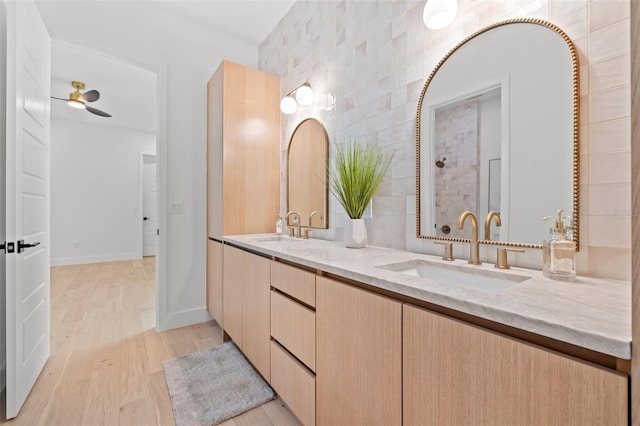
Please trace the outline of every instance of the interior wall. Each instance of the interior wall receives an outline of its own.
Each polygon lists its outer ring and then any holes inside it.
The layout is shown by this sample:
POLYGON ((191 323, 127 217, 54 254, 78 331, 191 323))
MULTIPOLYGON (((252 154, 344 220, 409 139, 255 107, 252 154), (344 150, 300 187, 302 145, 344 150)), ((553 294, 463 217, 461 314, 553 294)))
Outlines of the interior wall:
MULTIPOLYGON (((449 28, 435 31, 427 29, 422 21, 423 1, 364 1, 316 2, 299 0, 258 49, 259 69, 281 76, 283 94, 308 80, 316 93, 334 93, 337 101, 334 109, 302 108, 295 114, 283 117, 283 153, 295 125, 310 115, 325 123, 332 143, 350 138, 378 141, 396 150, 389 183, 374 197, 373 216, 368 222, 369 244, 440 255, 442 249, 430 241, 416 238, 415 129, 418 98, 428 75, 442 57, 461 40, 491 23, 518 16, 541 18, 556 24, 566 32, 576 45, 580 63, 580 251, 577 256, 577 274, 629 280, 631 275, 630 141, 629 0, 543 0, 528 2, 487 2, 460 0, 457 18, 449 28)), ((344 214, 333 197, 330 201, 330 230, 313 234, 328 239, 341 240, 344 214)), ((541 250, 529 249, 523 254, 515 254, 512 264, 540 268, 542 264, 541 250)), ((495 250, 482 245, 481 256, 489 261, 495 261, 495 250)), ((468 256, 468 248, 456 244, 456 256, 468 256)), ((280 195, 284 206, 285 195, 280 195)))
POLYGON ((142 214, 139 210, 140 200, 140 153, 156 154, 156 134, 105 125, 98 125, 68 120, 52 118, 51 126, 51 266, 124 260, 140 258, 142 239, 142 214))
POLYGON ((429 164, 429 172, 433 169, 436 212, 435 219, 436 235, 441 237, 448 236, 441 231, 442 226, 448 226, 453 231, 449 236, 460 238, 472 238, 472 232, 470 227, 460 230, 455 229, 459 213, 467 210, 478 211, 479 203, 478 197, 479 181, 478 169, 479 161, 479 102, 475 100, 452 107, 436 110, 433 129, 435 141, 433 148, 433 162, 446 158, 444 168, 436 168, 433 164, 429 164))

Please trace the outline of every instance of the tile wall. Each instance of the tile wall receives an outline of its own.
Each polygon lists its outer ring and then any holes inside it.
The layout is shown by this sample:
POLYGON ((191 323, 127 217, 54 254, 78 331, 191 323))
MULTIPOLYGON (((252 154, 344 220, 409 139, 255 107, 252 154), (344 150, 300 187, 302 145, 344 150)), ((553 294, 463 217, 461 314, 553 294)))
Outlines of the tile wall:
MULTIPOLYGON (((296 124, 306 117, 315 117, 325 124, 332 144, 350 139, 378 141, 395 152, 394 163, 389 179, 374 200, 371 217, 368 221, 369 244, 419 252, 438 254, 441 249, 430 241, 415 238, 415 125, 418 97, 429 73, 447 51, 465 37, 493 22, 520 16, 543 18, 558 25, 570 36, 579 51, 580 67, 580 133, 580 219, 581 245, 577 260, 578 274, 629 280, 631 272, 631 217, 639 212, 631 212, 630 115, 630 43, 629 0, 459 0, 459 12, 453 24, 445 30, 427 30, 422 21, 423 1, 389 0, 367 1, 313 1, 299 0, 259 48, 259 69, 282 77, 283 95, 306 80, 310 82, 317 96, 314 105, 300 109, 291 116, 283 116, 282 149, 283 166, 289 138, 296 124), (335 94, 336 104, 327 106, 326 93, 335 94)), ((336 201, 330 199, 330 230, 314 232, 316 237, 341 240, 345 214, 336 201)), ((514 254, 513 264, 540 268, 540 250, 528 250, 523 254, 514 254)), ((488 262, 494 260, 495 248, 483 247, 483 255, 488 262)), ((468 256, 466 247, 456 244, 456 256, 468 256)), ((281 210, 287 209, 285 193, 281 197, 281 210)))
POLYGON ((457 238, 472 238, 472 232, 468 225, 462 230, 456 230, 457 221, 460 213, 466 211, 478 212, 480 207, 478 198, 479 184, 478 164, 479 160, 479 101, 472 101, 467 103, 435 112, 435 137, 434 149, 435 159, 445 159, 443 168, 434 168, 434 184, 436 212, 435 223, 437 227, 435 235, 442 237, 448 236, 442 231, 442 226, 447 225, 451 231, 448 235, 457 238))

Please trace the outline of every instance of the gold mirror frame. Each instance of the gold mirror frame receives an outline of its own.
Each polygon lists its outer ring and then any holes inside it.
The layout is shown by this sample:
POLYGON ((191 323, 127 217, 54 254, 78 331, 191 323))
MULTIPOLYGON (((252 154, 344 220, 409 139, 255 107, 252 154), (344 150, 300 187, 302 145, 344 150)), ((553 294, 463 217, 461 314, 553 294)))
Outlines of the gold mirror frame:
MULTIPOLYGON (((430 83, 437 72, 450 56, 467 42, 484 33, 501 26, 520 23, 537 24, 555 31, 566 43, 571 55, 573 71, 573 204, 573 240, 576 244, 576 250, 579 250, 579 113, 579 65, 577 51, 574 44, 566 33, 556 25, 544 20, 533 18, 515 18, 498 22, 481 29, 467 37, 450 50, 438 63, 429 76, 422 90, 418 101, 416 127, 416 238, 469 243, 470 239, 421 235, 420 186, 420 180, 421 116, 423 100, 430 83)), ((510 246, 521 248, 532 248, 541 249, 542 245, 538 244, 486 240, 478 240, 481 244, 510 246)))
MULTIPOLYGON (((299 123, 292 133, 287 151, 287 186, 286 203, 288 211, 294 210, 299 213, 302 226, 317 229, 328 229, 329 224, 328 215, 328 182, 329 138, 326 128, 323 123, 314 118, 307 118, 299 123), (304 192, 307 196, 309 192, 315 192, 316 199, 315 206, 322 204, 322 208, 309 206, 307 197, 303 197, 303 206, 291 206, 292 182, 298 182, 304 187, 297 192, 304 192), (291 159, 292 147, 296 136, 308 125, 314 125, 309 131, 318 130, 307 135, 302 135, 301 143, 308 142, 309 146, 299 152, 305 156, 297 159, 291 159), (309 223, 310 215, 315 209, 322 214, 322 226, 313 226, 309 223), (302 170, 298 171, 299 175, 304 171, 304 175, 292 178, 292 163, 298 164, 302 163, 302 170), (318 184, 323 185, 322 189, 317 188, 318 184), (319 201, 320 193, 323 199, 319 201), (323 135, 319 134, 320 129, 323 135)), ((318 216, 314 215, 313 223, 318 220, 318 216)), ((286 224, 290 226, 291 222, 286 224)))

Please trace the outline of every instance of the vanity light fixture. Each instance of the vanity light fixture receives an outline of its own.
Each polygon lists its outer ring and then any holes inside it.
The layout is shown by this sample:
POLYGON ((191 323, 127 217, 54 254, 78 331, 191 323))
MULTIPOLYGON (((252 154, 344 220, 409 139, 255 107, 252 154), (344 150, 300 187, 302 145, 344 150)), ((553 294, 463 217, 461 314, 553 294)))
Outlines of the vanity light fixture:
POLYGON ((281 111, 285 114, 292 114, 296 112, 298 104, 303 105, 308 105, 312 103, 314 95, 310 85, 307 81, 290 92, 281 100, 280 107, 281 111), (295 93, 295 98, 293 97, 295 93))
POLYGON ((297 109, 297 105, 296 101, 293 97, 289 96, 285 96, 285 97, 281 99, 280 106, 281 111, 285 114, 291 114, 295 113, 297 109))
POLYGON ((423 12, 423 20, 427 28, 435 30, 442 29, 446 27, 452 23, 456 16, 458 11, 458 0, 427 0, 423 12))

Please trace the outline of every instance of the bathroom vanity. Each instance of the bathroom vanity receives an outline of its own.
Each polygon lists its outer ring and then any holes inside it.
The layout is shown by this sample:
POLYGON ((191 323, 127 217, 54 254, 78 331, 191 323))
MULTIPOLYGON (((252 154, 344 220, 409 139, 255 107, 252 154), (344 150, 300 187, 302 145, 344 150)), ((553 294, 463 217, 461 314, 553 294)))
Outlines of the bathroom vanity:
MULTIPOLYGON (((539 271, 520 268, 498 270, 493 264, 469 265, 466 260, 447 261, 428 255, 376 247, 347 249, 342 242, 294 238, 273 234, 234 235, 269 231, 278 204, 227 203, 223 209, 210 197, 210 213, 225 213, 224 224, 255 213, 264 219, 262 228, 208 233, 208 310, 301 422, 307 425, 620 425, 629 424, 629 381, 631 350, 631 283, 579 276, 574 282, 551 281, 539 271), (226 208, 241 205, 244 215, 226 208)), ((487 26, 461 41, 444 56, 428 77, 418 101, 416 123, 416 237, 448 244, 472 244, 470 260, 479 263, 478 244, 494 245, 503 250, 538 249, 549 227, 540 219, 560 208, 569 213, 572 241, 580 248, 579 64, 576 47, 563 30, 550 22, 527 18, 514 18, 487 26), (485 219, 484 239, 480 241, 476 220, 471 211, 485 219), (473 217, 471 233, 460 224, 466 216, 473 217), (457 136, 468 133, 467 124, 477 133, 472 138, 457 136), (458 120, 459 111, 465 111, 465 120, 458 120)), ((328 163, 328 137, 322 125, 305 119, 294 131, 288 151, 286 211, 298 214, 297 226, 301 227, 300 211, 308 228, 329 228, 326 180, 316 178, 328 163), (314 144, 308 142, 306 125, 318 129, 314 144), (306 162, 310 145, 318 150, 306 162)), ((210 216, 209 229, 220 230, 219 218, 210 216)), ((210 179, 210 188, 225 179, 210 179)), ((224 191, 237 197, 243 191, 224 191)))
POLYGON ((462 260, 447 262, 431 256, 383 248, 346 249, 342 242, 296 239, 270 234, 223 237, 223 241, 209 241, 222 256, 222 318, 214 317, 303 424, 406 424, 576 424, 628 424, 628 383, 631 331, 630 283, 581 277, 573 282, 551 281, 538 271, 516 268, 499 273, 491 263, 473 267, 462 260))

